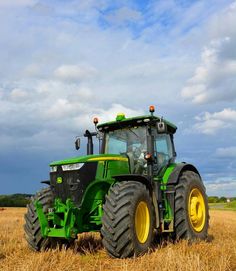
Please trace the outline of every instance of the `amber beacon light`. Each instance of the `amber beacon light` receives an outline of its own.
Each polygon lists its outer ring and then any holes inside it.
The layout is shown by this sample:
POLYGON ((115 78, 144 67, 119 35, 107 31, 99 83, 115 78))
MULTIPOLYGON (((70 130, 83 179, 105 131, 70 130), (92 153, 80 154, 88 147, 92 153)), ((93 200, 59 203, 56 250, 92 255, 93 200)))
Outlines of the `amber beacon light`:
POLYGON ((93 118, 93 122, 96 126, 98 123, 98 118, 96 117, 93 118))
POLYGON ((149 106, 149 111, 151 114, 152 116, 155 111, 155 107, 152 105, 149 106))

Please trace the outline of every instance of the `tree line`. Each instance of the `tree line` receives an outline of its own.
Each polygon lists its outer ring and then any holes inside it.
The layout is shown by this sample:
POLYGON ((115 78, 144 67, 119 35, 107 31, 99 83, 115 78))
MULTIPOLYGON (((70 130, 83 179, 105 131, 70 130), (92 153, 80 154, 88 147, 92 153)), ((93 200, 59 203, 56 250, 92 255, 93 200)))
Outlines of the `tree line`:
POLYGON ((0 207, 25 207, 30 201, 30 199, 32 195, 28 194, 14 194, 10 195, 0 195, 0 207))
POLYGON ((231 202, 236 200, 236 197, 226 198, 226 197, 210 196, 208 198, 208 202, 211 203, 226 203, 228 199, 230 202, 231 202))

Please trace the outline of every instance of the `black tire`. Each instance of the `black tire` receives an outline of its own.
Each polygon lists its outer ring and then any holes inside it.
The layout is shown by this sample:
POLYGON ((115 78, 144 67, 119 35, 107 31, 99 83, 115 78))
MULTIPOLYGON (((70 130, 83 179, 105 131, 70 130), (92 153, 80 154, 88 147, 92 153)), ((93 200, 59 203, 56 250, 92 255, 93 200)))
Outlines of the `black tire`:
POLYGON ((198 174, 194 172, 190 171, 184 171, 180 176, 178 185, 176 186, 175 201, 175 239, 186 239, 192 241, 200 239, 205 240, 208 234, 209 220, 209 211, 207 197, 205 192, 205 188, 198 174), (198 193, 199 197, 201 203, 195 200, 195 206, 193 200, 193 193, 198 193), (198 213, 197 220, 194 220, 191 212, 198 213), (190 206, 193 206, 193 212, 192 209, 190 206))
POLYGON ((109 255, 112 257, 121 258, 125 258, 133 256, 138 256, 145 253, 151 246, 153 240, 154 218, 154 211, 152 203, 152 199, 149 192, 144 184, 133 181, 122 181, 124 182, 117 183, 111 187, 107 196, 106 197, 106 201, 103 207, 104 213, 102 219, 102 223, 101 234, 103 238, 102 242, 109 255), (142 225, 150 225, 145 227, 145 238, 143 235, 143 243, 139 241, 136 231, 137 220, 135 224, 135 220, 137 217, 137 210, 140 210, 140 206, 144 206, 147 215, 143 215, 148 223, 142 225))
POLYGON ((47 212, 49 207, 52 207, 53 201, 53 196, 50 188, 46 188, 36 193, 37 194, 33 197, 32 197, 31 201, 27 206, 27 212, 24 217, 25 219, 25 223, 24 227, 25 235, 27 241, 30 249, 34 251, 44 251, 51 248, 55 248, 59 246, 61 248, 63 247, 61 246, 69 247, 70 242, 68 240, 59 238, 43 238, 41 232, 39 221, 34 204, 34 200, 39 200, 43 207, 43 212, 45 213, 47 212))

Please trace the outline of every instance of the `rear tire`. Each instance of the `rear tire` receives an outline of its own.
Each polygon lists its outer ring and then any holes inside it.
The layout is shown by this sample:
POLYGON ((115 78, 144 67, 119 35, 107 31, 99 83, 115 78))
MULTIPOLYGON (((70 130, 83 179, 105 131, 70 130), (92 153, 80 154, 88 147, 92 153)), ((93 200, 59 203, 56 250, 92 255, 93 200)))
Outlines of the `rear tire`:
POLYGON ((56 248, 58 245, 61 249, 62 246, 69 247, 69 241, 65 239, 57 238, 43 238, 40 226, 39 221, 34 204, 34 203, 37 199, 42 204, 44 213, 47 213, 49 207, 52 207, 53 203, 53 196, 50 188, 46 188, 36 193, 37 194, 33 197, 32 197, 31 201, 27 206, 27 212, 24 217, 25 219, 25 223, 24 227, 25 235, 27 241, 30 249, 34 251, 44 251, 51 248, 56 248))
POLYGON ((102 219, 102 224, 101 233, 103 238, 102 242, 107 251, 110 256, 118 258, 125 258, 133 256, 133 255, 138 256, 145 253, 151 245, 153 240, 154 220, 154 213, 151 196, 145 185, 134 181, 124 181, 117 183, 111 187, 107 196, 106 197, 106 201, 103 208, 104 212, 102 219))
POLYGON ((175 239, 185 239, 193 241, 199 239, 203 240, 207 238, 209 223, 209 212, 207 198, 205 191, 205 188, 198 174, 194 172, 190 171, 184 171, 180 177, 178 185, 176 186, 175 203, 175 239))

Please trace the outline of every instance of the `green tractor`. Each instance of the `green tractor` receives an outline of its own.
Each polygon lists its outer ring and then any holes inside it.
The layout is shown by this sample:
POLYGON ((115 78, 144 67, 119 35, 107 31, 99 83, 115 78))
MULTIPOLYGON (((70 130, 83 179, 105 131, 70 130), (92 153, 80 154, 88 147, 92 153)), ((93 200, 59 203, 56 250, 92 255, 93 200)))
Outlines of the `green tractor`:
MULTIPOLYGON (((170 235, 174 240, 185 239, 189 240, 206 239, 208 230, 209 218, 207 199, 204 186, 198 170, 192 165, 184 162, 180 163, 175 162, 176 155, 173 138, 177 128, 174 124, 154 115, 154 106, 149 106, 150 115, 126 118, 124 114, 118 114, 115 121, 99 124, 97 118, 94 119, 95 128, 96 132, 86 131, 84 135, 88 139, 87 148, 87 155, 50 163, 50 180, 43 182, 49 185, 48 188, 43 189, 34 196, 25 215, 25 235, 30 248, 36 251, 42 251, 59 246, 72 244, 80 233, 97 231, 101 233, 102 242, 109 255, 113 257, 122 258, 141 255, 152 247, 154 236, 170 235), (93 154, 93 136, 99 140, 99 154, 93 154)), ((75 141, 76 149, 80 148, 80 137, 75 141)))

